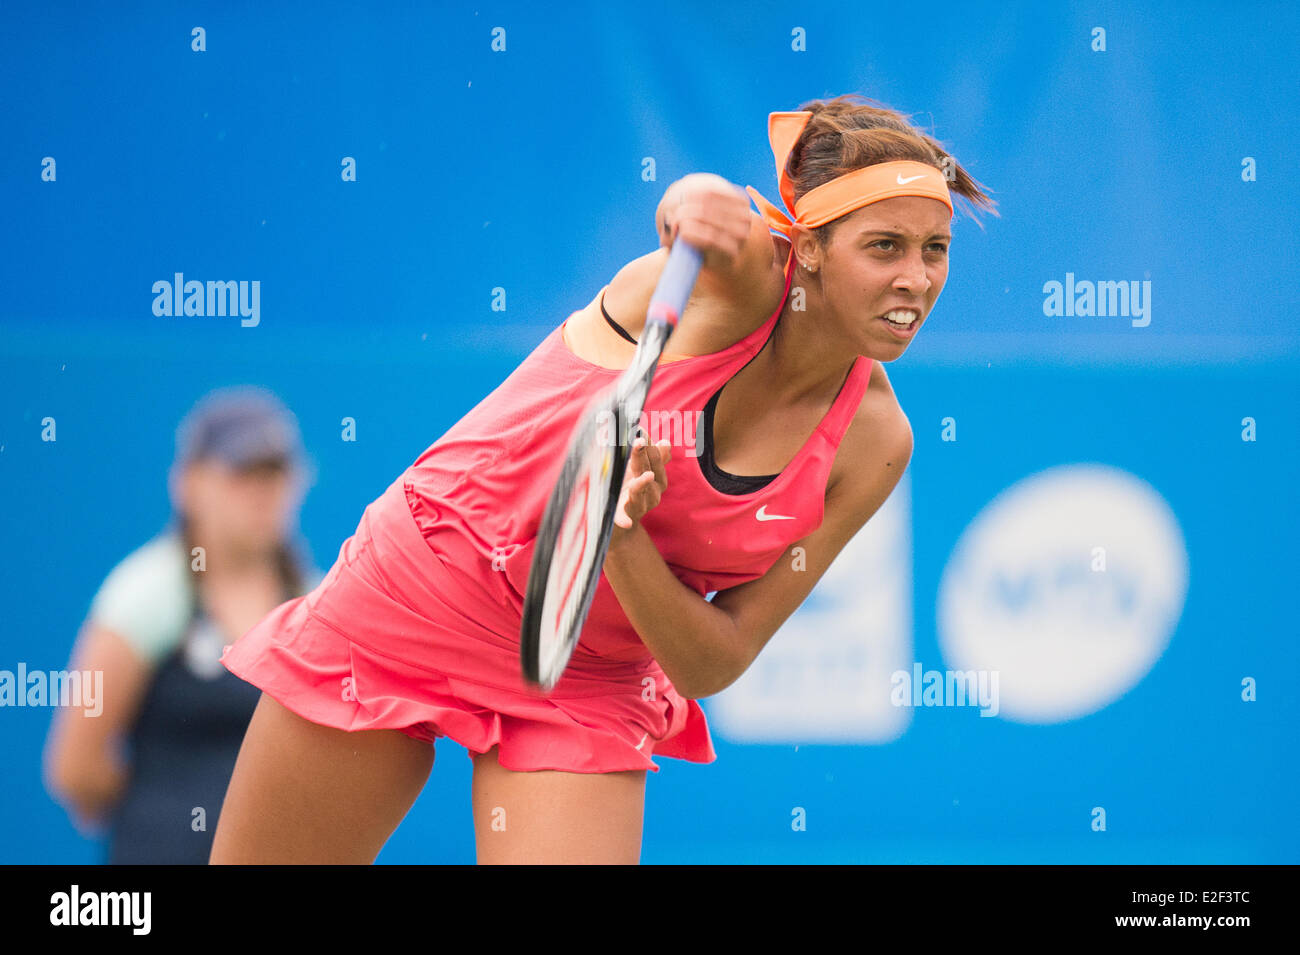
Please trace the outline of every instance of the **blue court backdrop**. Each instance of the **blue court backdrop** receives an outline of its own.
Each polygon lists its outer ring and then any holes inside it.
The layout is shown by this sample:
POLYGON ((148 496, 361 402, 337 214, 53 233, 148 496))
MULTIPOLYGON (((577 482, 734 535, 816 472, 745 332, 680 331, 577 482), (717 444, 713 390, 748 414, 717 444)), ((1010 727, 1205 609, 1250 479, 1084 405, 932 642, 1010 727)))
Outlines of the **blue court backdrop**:
MULTIPOLYGON (((937 17, 910 4, 690 4, 5 3, 0 14, 0 498, 2 506, 0 669, 61 669, 103 575, 164 525, 174 430, 184 411, 212 387, 252 382, 273 389, 298 415, 317 474, 300 519, 318 567, 328 568, 368 502, 627 262, 656 248, 653 211, 671 181, 704 170, 777 197, 766 114, 839 93, 860 92, 911 115, 996 195, 1002 218, 956 219, 949 282, 924 330, 886 371, 913 428, 916 449, 903 482, 741 680, 705 703, 719 758, 705 767, 664 758, 648 779, 643 862, 1300 862, 1296 817, 1297 323, 1298 17, 1294 3, 952 3, 937 17), (184 279, 258 283, 257 311, 247 316, 156 315, 154 284, 184 279), (956 705, 964 673, 975 676, 976 701, 956 705)), ((40 782, 40 756, 52 709, 1 708, 0 862, 97 862, 102 846, 78 835, 40 782)), ((469 758, 444 739, 425 791, 379 861, 473 862, 469 758)))

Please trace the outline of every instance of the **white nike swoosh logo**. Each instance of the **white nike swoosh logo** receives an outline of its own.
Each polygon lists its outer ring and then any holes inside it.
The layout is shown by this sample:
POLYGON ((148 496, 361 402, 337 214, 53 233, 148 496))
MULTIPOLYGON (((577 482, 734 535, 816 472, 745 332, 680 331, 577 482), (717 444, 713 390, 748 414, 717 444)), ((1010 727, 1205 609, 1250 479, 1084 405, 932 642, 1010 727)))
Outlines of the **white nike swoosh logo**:
POLYGON ((764 521, 784 519, 794 519, 794 516, 766 514, 766 504, 758 509, 756 516, 759 521, 764 521))
POLYGON ((648 733, 644 734, 642 739, 635 748, 639 751, 646 741, 648 737, 648 733))
POLYGON ((906 178, 901 177, 900 173, 896 178, 896 180, 899 185, 903 185, 924 177, 924 174, 919 175, 906 178))

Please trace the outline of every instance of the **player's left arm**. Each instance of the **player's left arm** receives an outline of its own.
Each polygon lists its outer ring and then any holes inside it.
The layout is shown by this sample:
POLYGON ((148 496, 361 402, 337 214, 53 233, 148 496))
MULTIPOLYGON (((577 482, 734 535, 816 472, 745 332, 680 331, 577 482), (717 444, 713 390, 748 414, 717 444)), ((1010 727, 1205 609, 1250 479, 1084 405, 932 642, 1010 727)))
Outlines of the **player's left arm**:
POLYGON ((700 696, 712 695, 731 685, 746 671, 781 625, 798 609, 841 550, 890 496, 909 462, 914 442, 909 422, 897 404, 891 400, 875 408, 864 403, 844 439, 837 454, 851 453, 837 481, 827 492, 823 521, 819 528, 796 543, 761 577, 715 594, 712 604, 726 613, 731 625, 726 641, 728 663, 713 674, 711 683, 706 682, 700 696), (803 548, 798 562, 793 557, 794 547, 803 548))
MULTIPOLYGON (((632 625, 680 694, 689 699, 712 695, 732 684, 748 667, 777 629, 800 605, 844 546, 889 497, 911 457, 912 429, 895 401, 879 364, 867 394, 839 446, 825 500, 822 524, 775 562, 761 578, 721 591, 709 602, 675 576, 638 518, 658 502, 659 492, 671 494, 662 463, 647 451, 635 450, 620 501, 621 524, 617 517, 603 571, 632 625), (792 558, 794 547, 804 548, 798 566, 792 558), (639 454, 645 454, 647 463, 639 463, 639 454)), ((671 452, 667 442, 660 442, 662 452, 671 452)))

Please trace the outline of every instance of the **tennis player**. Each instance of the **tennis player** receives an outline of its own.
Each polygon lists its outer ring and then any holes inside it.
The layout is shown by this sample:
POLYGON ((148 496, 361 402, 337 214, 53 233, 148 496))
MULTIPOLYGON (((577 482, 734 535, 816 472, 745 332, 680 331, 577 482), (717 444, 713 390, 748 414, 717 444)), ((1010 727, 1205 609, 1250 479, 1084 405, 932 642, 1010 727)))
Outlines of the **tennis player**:
POLYGON ((662 247, 622 268, 588 305, 557 326, 503 382, 416 460, 366 510, 320 586, 280 606, 226 651, 225 666, 264 691, 241 750, 214 840, 211 862, 372 862, 426 784, 438 736, 463 743, 473 760, 472 803, 479 863, 637 863, 641 848, 646 770, 658 771, 652 755, 706 763, 716 758, 699 700, 732 685, 805 598, 845 544, 886 500, 911 457, 912 434, 881 365, 899 358, 931 312, 947 278, 953 192, 985 210, 994 203, 940 144, 893 111, 851 94, 770 115, 768 132, 787 215, 750 188, 758 216, 740 189, 714 175, 689 175, 668 188, 655 216, 662 247), (702 251, 703 267, 686 311, 657 370, 621 494, 614 533, 590 614, 567 670, 548 696, 522 682, 519 652, 521 612, 537 529, 576 421, 590 399, 628 365, 669 246, 678 238, 702 251))

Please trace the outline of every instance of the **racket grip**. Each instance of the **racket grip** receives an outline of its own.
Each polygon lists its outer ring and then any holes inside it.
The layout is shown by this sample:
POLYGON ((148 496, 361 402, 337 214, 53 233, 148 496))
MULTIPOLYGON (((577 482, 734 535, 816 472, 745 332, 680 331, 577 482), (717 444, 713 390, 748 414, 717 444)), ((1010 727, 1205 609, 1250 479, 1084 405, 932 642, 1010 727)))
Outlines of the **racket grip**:
POLYGON ((654 291, 647 314, 647 322, 663 322, 674 330, 689 299, 702 265, 702 256, 699 251, 678 238, 672 245, 668 259, 654 291))

